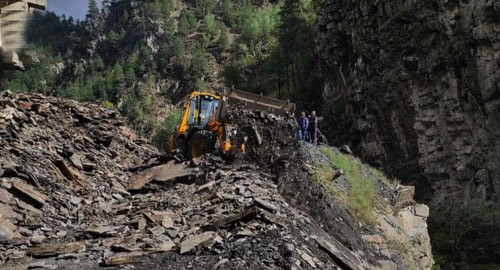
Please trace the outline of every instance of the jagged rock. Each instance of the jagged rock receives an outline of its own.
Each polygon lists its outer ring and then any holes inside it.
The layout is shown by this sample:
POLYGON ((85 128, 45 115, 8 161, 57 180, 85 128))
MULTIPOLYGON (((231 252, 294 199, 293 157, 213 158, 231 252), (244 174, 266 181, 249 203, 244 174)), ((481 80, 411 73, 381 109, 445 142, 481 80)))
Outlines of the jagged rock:
POLYGON ((174 223, 171 217, 167 214, 165 214, 161 222, 162 226, 168 229, 168 228, 172 228, 174 224, 174 223))
POLYGON ((5 219, 3 215, 0 214, 0 243, 10 243, 13 239, 21 237, 15 225, 14 225, 6 219, 5 219))
POLYGON ((184 254, 192 251, 196 249, 196 248, 207 244, 214 239, 215 235, 215 232, 210 231, 197 235, 191 236, 184 240, 180 245, 180 254, 184 254))
POLYGON ((126 252, 122 253, 114 254, 105 258, 104 261, 105 265, 110 266, 115 266, 137 262, 143 259, 148 253, 146 252, 137 251, 135 252, 126 252))
POLYGON ((214 186, 216 183, 215 181, 211 181, 199 187, 196 192, 200 192, 206 190, 207 190, 214 186))
POLYGON ((295 246, 291 243, 287 243, 281 246, 281 251, 285 257, 293 257, 293 256, 295 252, 295 246))
POLYGON ((1 203, 5 203, 5 204, 9 203, 9 202, 12 197, 12 195, 5 190, 6 189, 0 188, 0 201, 1 203))
POLYGON ((33 187, 29 185, 20 179, 15 179, 12 183, 12 187, 16 190, 20 192, 24 195, 28 197, 31 201, 33 201, 35 205, 39 206, 43 206, 48 197, 44 194, 38 191, 33 187))
POLYGON ((87 228, 85 231, 90 234, 95 235, 113 235, 117 233, 117 229, 118 230, 122 228, 119 226, 102 226, 98 227, 95 227, 87 228))
POLYGON ((411 186, 403 186, 401 185, 396 188, 397 193, 397 197, 395 203, 396 208, 401 208, 410 205, 414 205, 415 203, 414 197, 415 191, 415 187, 411 186))
POLYGON ((380 269, 394 270, 398 270, 398 265, 392 261, 382 260, 383 261, 379 261, 380 269))
POLYGON ((271 203, 259 198, 255 198, 254 201, 257 206, 263 208, 272 212, 276 212, 278 211, 278 207, 277 207, 271 203))
POLYGON ((335 170, 332 176, 332 181, 333 181, 339 177, 344 174, 343 170, 341 169, 337 170, 335 170))
POLYGON ((46 236, 39 234, 35 234, 30 238, 30 242, 33 244, 40 244, 46 240, 46 236))
POLYGON ((78 206, 82 201, 82 199, 78 197, 72 196, 71 195, 70 202, 70 203, 76 206, 78 206))
POLYGON ((349 146, 347 145, 343 145, 338 149, 343 153, 352 155, 353 153, 349 146))
POLYGON ((156 246, 156 248, 158 251, 165 252, 171 251, 172 249, 176 247, 176 245, 172 240, 168 239, 167 239, 160 244, 156 246))
POLYGON ((14 249, 10 249, 6 251, 5 254, 8 258, 9 260, 13 260, 22 259, 26 257, 26 252, 24 251, 14 249))
POLYGON ((32 262, 28 267, 28 269, 48 269, 53 270, 57 269, 57 265, 47 264, 47 262, 45 261, 35 261, 37 262, 32 262))
POLYGON ((81 158, 79 155, 75 154, 74 154, 69 157, 69 158, 72 163, 77 169, 82 170, 83 170, 84 167, 82 163, 81 158))
POLYGON ((417 204, 415 207, 415 215, 421 217, 425 219, 426 218, 429 216, 429 207, 427 205, 421 204, 417 204))
POLYGON ((230 261, 226 258, 224 258, 220 260, 210 269, 214 270, 218 269, 220 267, 230 261))
POLYGON ((137 225, 136 229, 140 231, 142 231, 147 227, 147 223, 145 219, 141 217, 137 221, 137 225))
POLYGON ((308 173, 309 175, 313 175, 315 172, 313 168, 310 164, 304 163, 302 163, 302 169, 308 173))
POLYGON ((148 229, 149 231, 150 232, 155 236, 163 235, 166 231, 164 227, 162 226, 158 226, 148 229))
POLYGON ((183 164, 177 164, 174 162, 168 162, 170 163, 149 168, 146 170, 137 174, 132 177, 129 183, 128 190, 138 190, 142 189, 145 185, 154 180, 162 182, 172 181, 179 177, 194 176, 198 175, 199 172, 197 168, 190 168, 183 164))
POLYGON ((362 235, 362 239, 365 241, 379 245, 385 242, 384 238, 380 235, 362 235))
POLYGON ((300 256, 301 256, 302 259, 308 263, 310 267, 315 268, 316 268, 316 263, 314 261, 313 257, 312 257, 308 254, 306 252, 302 252, 300 256))
POLYGON ((0 214, 5 218, 11 220, 15 220, 21 217, 20 215, 13 211, 11 207, 2 203, 0 203, 0 214))
POLYGON ((62 254, 66 254, 77 253, 81 252, 85 250, 85 245, 80 242, 73 242, 71 243, 65 243, 45 244, 35 247, 28 248, 26 251, 27 255, 32 256, 37 258, 40 257, 47 257, 56 256, 62 254))
POLYGON ((68 231, 60 230, 62 231, 58 231, 56 234, 57 237, 61 238, 65 237, 68 233, 68 231))
POLYGON ((54 163, 59 169, 62 174, 69 180, 73 180, 78 179, 83 180, 84 178, 84 176, 79 172, 70 167, 64 160, 61 159, 59 160, 54 161, 54 163))
POLYGON ((262 219, 270 223, 275 224, 281 227, 286 227, 285 222, 284 224, 283 219, 276 215, 261 209, 260 211, 259 209, 259 213, 262 219))
POLYGON ((226 216, 222 217, 216 219, 210 223, 210 227, 219 228, 228 225, 246 218, 252 217, 257 215, 257 209, 254 207, 252 207, 248 209, 239 209, 230 214, 226 216))
POLYGON ((346 267, 355 270, 359 269, 363 269, 366 265, 363 264, 361 259, 354 253, 336 241, 329 242, 329 240, 320 238, 318 237, 314 237, 317 243, 323 250, 327 251, 330 256, 334 257, 336 262, 337 261, 341 262, 346 265, 340 265, 341 268, 346 267))
POLYGON ((27 214, 35 216, 42 216, 42 211, 36 208, 30 204, 26 203, 25 202, 21 200, 18 200, 16 201, 19 211, 25 214, 27 214))

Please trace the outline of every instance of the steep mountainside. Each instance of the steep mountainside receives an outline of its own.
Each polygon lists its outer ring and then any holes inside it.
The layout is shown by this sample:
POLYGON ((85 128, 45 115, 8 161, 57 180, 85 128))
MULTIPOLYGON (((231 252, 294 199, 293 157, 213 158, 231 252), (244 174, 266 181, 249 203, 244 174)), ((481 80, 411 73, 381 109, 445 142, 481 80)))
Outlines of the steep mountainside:
MULTIPOLYGON (((416 185, 419 198, 430 201, 431 207, 444 208, 448 203, 457 207, 476 201, 492 201, 498 205, 500 193, 500 85, 500 1, 488 0, 466 1, 390 1, 357 1, 345 0, 326 3, 319 21, 317 43, 319 47, 323 73, 326 81, 323 94, 327 102, 325 115, 330 127, 328 131, 335 143, 349 143, 365 160, 382 168, 405 181, 410 181, 416 185)), ((498 221, 489 217, 483 232, 498 227, 498 221)), ((485 212, 478 212, 476 217, 482 218, 498 212, 494 206, 485 212)), ((455 241, 455 248, 465 247, 468 243, 462 243, 449 234, 448 239, 455 241)), ((475 241, 480 233, 469 234, 462 230, 468 241, 475 241)), ((457 226, 464 226, 464 219, 453 219, 457 226)), ((475 260, 481 260, 474 249, 462 255, 477 254, 475 260)), ((497 254, 498 243, 495 248, 490 246, 492 254, 497 254)), ((494 238, 494 232, 485 238, 494 238)), ((458 215, 466 215, 458 211, 458 215)))
POLYGON ((123 126, 123 120, 116 111, 94 105, 36 95, 0 92, 0 268, 98 269, 100 265, 115 269, 130 267, 137 269, 268 269, 430 269, 433 263, 426 221, 430 208, 413 200, 414 187, 392 184, 379 172, 359 162, 356 158, 329 147, 318 148, 293 139, 293 125, 286 119, 276 119, 262 112, 238 110, 233 115, 242 123, 251 123, 262 139, 261 144, 249 145, 249 155, 241 159, 227 161, 209 155, 181 163, 175 156, 161 155, 142 139, 123 126))

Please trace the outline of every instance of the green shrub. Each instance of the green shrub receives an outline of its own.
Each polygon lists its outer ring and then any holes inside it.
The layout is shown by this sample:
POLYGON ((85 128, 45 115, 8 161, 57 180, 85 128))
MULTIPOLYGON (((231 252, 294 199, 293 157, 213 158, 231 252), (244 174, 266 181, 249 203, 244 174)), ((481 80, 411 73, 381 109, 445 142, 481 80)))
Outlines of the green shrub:
MULTIPOLYGON (((497 263, 500 256, 500 204, 491 202, 477 202, 473 201, 464 206, 462 202, 451 202, 439 209, 432 211, 428 219, 429 228, 433 249, 433 253, 437 264, 444 269, 462 269, 467 268, 471 265, 476 265, 497 263)), ((475 266, 469 269, 479 269, 475 266)))
POLYGON ((183 35, 187 35, 191 33, 195 28, 197 23, 196 19, 194 15, 190 10, 182 12, 182 13, 179 19, 178 26, 178 32, 182 34, 183 35))
POLYGON ((152 143, 159 149, 164 151, 166 150, 168 145, 168 141, 174 130, 181 116, 181 111, 179 110, 175 110, 163 121, 161 125, 157 127, 152 138, 152 143))
POLYGON ((104 108, 110 109, 114 109, 115 107, 113 103, 107 100, 105 101, 104 101, 102 105, 103 105, 104 108))
POLYGON ((217 26, 217 22, 214 15, 210 13, 204 16, 203 24, 204 28, 205 31, 211 36, 216 32, 217 26))
POLYGON ((206 14, 211 13, 215 10, 216 5, 216 1, 214 0, 197 0, 195 9, 197 13, 200 17, 206 14))
POLYGON ((375 187, 377 179, 376 175, 369 173, 369 169, 364 167, 360 161, 351 156, 339 153, 335 153, 331 147, 321 147, 320 150, 330 161, 330 170, 335 169, 339 169, 343 171, 349 187, 347 196, 338 195, 343 193, 339 191, 339 187, 334 187, 331 182, 331 176, 326 168, 321 164, 317 179, 331 194, 342 201, 346 202, 353 213, 358 219, 373 224, 376 220, 375 212, 383 207, 382 200, 375 187))

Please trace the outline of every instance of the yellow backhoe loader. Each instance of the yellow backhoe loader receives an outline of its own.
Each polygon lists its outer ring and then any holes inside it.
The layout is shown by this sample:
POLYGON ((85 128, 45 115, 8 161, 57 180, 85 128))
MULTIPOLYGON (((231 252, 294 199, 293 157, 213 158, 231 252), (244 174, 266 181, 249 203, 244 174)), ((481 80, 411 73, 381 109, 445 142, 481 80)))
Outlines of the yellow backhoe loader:
POLYGON ((239 131, 238 123, 232 123, 227 115, 227 106, 240 104, 244 105, 245 109, 253 109, 270 113, 281 116, 292 116, 295 109, 295 104, 288 102, 266 97, 256 94, 238 90, 230 89, 223 89, 225 90, 214 92, 202 92, 196 91, 191 93, 187 98, 184 104, 180 120, 176 127, 174 132, 170 138, 168 146, 170 152, 177 150, 184 154, 186 157, 193 158, 217 150, 224 154, 229 154, 239 152, 237 151, 245 152, 245 142, 236 142, 235 138, 239 131))

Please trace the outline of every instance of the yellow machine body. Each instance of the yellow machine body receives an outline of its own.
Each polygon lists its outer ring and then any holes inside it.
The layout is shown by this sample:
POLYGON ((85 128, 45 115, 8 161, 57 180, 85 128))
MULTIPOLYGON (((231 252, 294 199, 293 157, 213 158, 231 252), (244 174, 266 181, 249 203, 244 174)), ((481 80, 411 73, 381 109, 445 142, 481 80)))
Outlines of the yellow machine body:
POLYGON ((168 148, 169 152, 179 148, 185 155, 192 158, 214 150, 218 150, 224 154, 236 151, 246 152, 244 142, 235 142, 235 138, 237 133, 237 126, 227 122, 222 119, 222 115, 227 105, 236 104, 243 104, 245 108, 262 110, 280 115, 291 114, 296 106, 292 103, 286 102, 247 92, 231 89, 227 89, 223 91, 216 93, 205 91, 194 91, 187 97, 184 103, 180 119, 169 141, 168 148), (232 147, 236 144, 237 147, 232 147))

